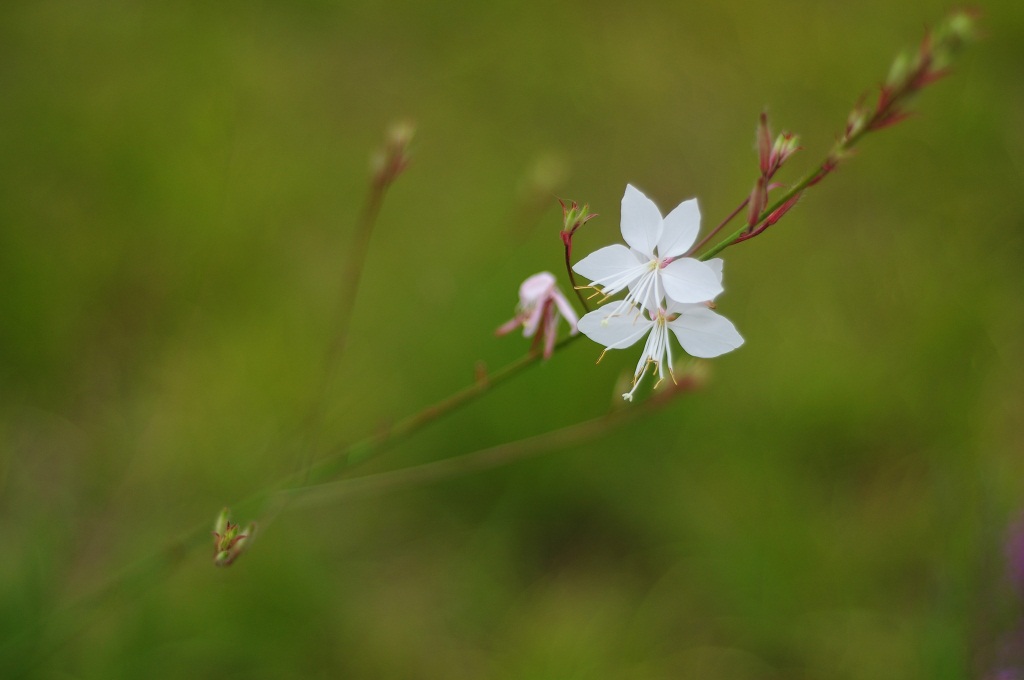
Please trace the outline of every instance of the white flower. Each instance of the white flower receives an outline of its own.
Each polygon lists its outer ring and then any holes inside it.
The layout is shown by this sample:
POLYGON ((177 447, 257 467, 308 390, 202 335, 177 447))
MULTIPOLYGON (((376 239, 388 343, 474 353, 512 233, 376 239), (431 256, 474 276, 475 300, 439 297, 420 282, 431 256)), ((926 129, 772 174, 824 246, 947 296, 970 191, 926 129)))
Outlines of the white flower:
POLYGON ((628 288, 627 297, 606 314, 623 314, 635 305, 652 309, 663 307, 667 302, 696 303, 710 300, 723 291, 719 278, 709 265, 693 258, 682 257, 695 242, 699 229, 700 215, 696 199, 685 200, 664 218, 655 204, 632 185, 627 185, 622 201, 621 230, 623 238, 629 246, 615 245, 604 247, 587 256, 573 267, 574 271, 590 279, 593 287, 606 297, 628 288))
POLYGON ((569 323, 571 335, 578 334, 577 326, 578 318, 573 308, 557 286, 555 277, 550 272, 541 272, 526 279, 521 285, 519 291, 519 302, 515 316, 496 330, 496 335, 505 335, 522 325, 524 337, 534 337, 540 329, 544 340, 544 358, 548 359, 552 355, 557 334, 557 325, 559 313, 569 323))
POLYGON ((633 390, 622 395, 627 401, 631 401, 636 388, 648 367, 653 364, 660 382, 667 374, 672 375, 672 351, 669 339, 669 329, 673 332, 683 349, 692 356, 702 358, 713 358, 737 348, 744 342, 732 323, 711 310, 707 303, 689 304, 670 302, 667 307, 658 307, 653 311, 646 309, 637 314, 607 313, 603 307, 585 315, 579 320, 578 329, 591 339, 605 346, 605 350, 629 348, 643 337, 648 336, 641 356, 634 373, 633 390))

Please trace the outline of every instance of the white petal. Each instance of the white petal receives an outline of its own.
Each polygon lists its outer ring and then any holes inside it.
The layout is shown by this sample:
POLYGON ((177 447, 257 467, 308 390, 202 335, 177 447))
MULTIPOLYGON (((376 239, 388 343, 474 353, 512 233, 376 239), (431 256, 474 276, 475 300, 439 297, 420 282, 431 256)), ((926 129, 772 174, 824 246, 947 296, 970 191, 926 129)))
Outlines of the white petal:
POLYGON ((700 214, 696 198, 682 202, 663 220, 663 230, 658 243, 658 256, 662 259, 669 257, 676 257, 686 252, 696 240, 700 224, 700 214))
POLYGON ((630 272, 642 264, 630 249, 620 244, 615 244, 597 250, 575 264, 573 270, 601 286, 613 288, 617 291, 625 287, 634 277, 624 279, 618 286, 613 285, 616 279, 629 276, 630 272))
POLYGON ((683 258, 674 261, 661 270, 663 284, 668 298, 674 302, 685 303, 693 303, 709 301, 722 292, 723 288, 719 277, 711 266, 692 258, 683 258))
POLYGON ((712 311, 705 306, 699 305, 674 305, 671 311, 680 313, 679 317, 668 323, 684 350, 692 356, 702 358, 713 358, 742 346, 744 341, 730 321, 712 311))
POLYGON ((721 285, 723 278, 723 274, 724 260, 721 258, 714 258, 704 262, 704 264, 712 269, 716 274, 719 282, 721 285))
POLYGON ((649 259, 653 256, 653 252, 661 237, 662 231, 662 216, 656 205, 641 192, 631 185, 627 185, 621 204, 621 221, 620 226, 623 238, 632 247, 640 251, 649 259))
POLYGON ((579 320, 578 327, 581 332, 591 339, 609 349, 622 349, 633 345, 649 331, 654 322, 641 313, 631 313, 611 315, 609 308, 618 303, 611 304, 588 313, 579 320))

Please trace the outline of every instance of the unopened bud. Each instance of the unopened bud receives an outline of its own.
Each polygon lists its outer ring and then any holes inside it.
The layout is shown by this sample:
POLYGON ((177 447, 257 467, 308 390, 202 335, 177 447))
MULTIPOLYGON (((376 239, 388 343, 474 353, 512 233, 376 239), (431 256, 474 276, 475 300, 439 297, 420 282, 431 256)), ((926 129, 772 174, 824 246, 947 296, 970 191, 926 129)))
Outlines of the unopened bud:
POLYGON ((230 522, 230 511, 225 507, 216 518, 213 534, 214 538, 214 565, 219 566, 229 566, 238 558, 251 542, 256 530, 256 524, 251 522, 244 532, 240 529, 239 525, 230 522))
POLYGON ((773 175, 796 151, 800 150, 799 143, 799 137, 793 134, 784 132, 778 136, 772 148, 770 160, 770 165, 772 169, 771 174, 773 175))
POLYGON ((764 176, 758 178, 752 190, 748 203, 748 209, 747 222, 749 227, 755 227, 760 220, 760 216, 767 204, 768 197, 766 185, 764 176))
POLYGON ((950 41, 958 41, 958 45, 976 40, 977 34, 977 18, 978 14, 977 10, 962 9, 954 12, 947 20, 943 27, 944 31, 944 36, 950 41))
POLYGON ((949 63, 964 46, 976 40, 978 36, 977 25, 978 11, 968 9, 953 12, 938 28, 935 33, 934 45, 934 69, 939 70, 946 68, 949 63))
POLYGON ((410 160, 408 149, 413 137, 415 128, 410 122, 401 122, 391 126, 386 135, 385 142, 382 148, 374 154, 371 160, 371 170, 374 183, 380 187, 384 187, 394 182, 397 177, 408 167, 410 160))
POLYGON ((896 88, 905 81, 910 71, 911 59, 905 52, 899 54, 892 64, 888 75, 886 79, 886 87, 892 89, 896 88))
POLYGON ((410 121, 402 121, 392 125, 387 132, 387 142, 389 146, 395 149, 402 150, 406 149, 411 142, 415 132, 415 127, 410 121))
POLYGON ((568 233, 569 237, 579 228, 598 215, 594 213, 589 213, 589 204, 584 204, 581 208, 576 201, 572 201, 568 206, 564 201, 558 199, 563 211, 563 241, 568 233))
POLYGON ((845 137, 848 138, 855 136, 862 130, 866 123, 867 119, 867 115, 861 100, 848 115, 845 133, 845 137))
POLYGON ((775 210, 765 219, 764 226, 766 228, 771 226, 778 222, 792 207, 794 207, 801 197, 802 196, 802 192, 796 194, 775 210))

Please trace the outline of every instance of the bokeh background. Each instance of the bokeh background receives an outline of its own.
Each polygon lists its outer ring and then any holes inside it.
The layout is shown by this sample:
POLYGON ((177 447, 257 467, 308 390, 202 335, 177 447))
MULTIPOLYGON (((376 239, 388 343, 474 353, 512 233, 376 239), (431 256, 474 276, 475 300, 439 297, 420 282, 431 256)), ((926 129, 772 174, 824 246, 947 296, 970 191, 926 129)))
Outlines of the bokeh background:
MULTIPOLYGON (((630 181, 667 209, 697 195, 709 228, 748 192, 757 170, 752 137, 760 110, 805 142, 782 178, 795 179, 823 157, 858 95, 882 80, 892 59, 949 9, 944 2, 504 2, 86 2, 6 1, 0 9, 0 639, 4 678, 561 678, 842 679, 986 677, 1022 661, 1015 640, 1019 611, 1004 562, 1006 533, 1024 506, 1022 351, 1024 344, 1024 5, 1013 0, 983 3, 985 40, 966 53, 952 76, 920 96, 917 117, 866 140, 858 154, 767 235, 728 252, 721 310, 746 336, 745 347, 714 362, 708 386, 661 412, 592 442, 472 476, 281 513, 231 569, 213 568, 208 545, 181 556, 176 569, 116 590, 81 617, 65 610, 192 527, 211 524, 219 509, 472 382, 477 361, 495 368, 523 354, 528 341, 492 334, 513 312, 519 281, 544 268, 562 275, 558 197, 588 202, 600 215, 576 239, 580 255, 618 239, 618 201, 630 181), (318 403, 372 152, 396 120, 415 120, 414 164, 389 194, 372 239, 345 353, 318 403), (313 432, 308 415, 317 402, 324 415, 313 432)), ((565 426, 617 406, 616 382, 635 365, 637 350, 610 353, 597 367, 598 346, 584 341, 407 441, 360 475, 426 462, 565 426)))

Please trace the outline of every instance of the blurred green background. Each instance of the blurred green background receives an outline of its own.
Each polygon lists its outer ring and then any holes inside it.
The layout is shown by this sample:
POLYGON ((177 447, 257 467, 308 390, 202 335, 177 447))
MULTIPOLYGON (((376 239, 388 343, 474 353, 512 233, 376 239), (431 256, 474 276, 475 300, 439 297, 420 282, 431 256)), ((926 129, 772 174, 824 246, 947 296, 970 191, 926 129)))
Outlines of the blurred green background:
MULTIPOLYGON (((0 10, 0 632, 4 677, 87 678, 504 678, 899 679, 980 677, 1014 661, 1003 640, 1016 624, 1003 565, 1003 536, 1024 503, 1021 349, 1024 345, 1024 5, 1014 0, 983 4, 985 39, 915 105, 921 115, 864 141, 861 151, 767 235, 726 253, 726 289, 718 307, 746 336, 745 347, 716 361, 706 390, 599 441, 461 479, 280 514, 234 567, 215 570, 205 544, 170 574, 104 601, 67 640, 60 611, 220 509, 300 468, 307 459, 363 436, 472 382, 477 360, 497 368, 527 350, 522 337, 492 337, 512 314, 520 281, 538 270, 562 273, 557 196, 589 203, 600 216, 576 239, 579 255, 618 240, 618 201, 630 181, 666 210, 696 194, 708 229, 746 195, 757 172, 752 132, 764 106, 776 127, 800 133, 805 147, 781 176, 794 180, 825 154, 859 93, 881 81, 898 49, 911 46, 948 8, 943 2, 492 2, 5 2, 0 10), (325 393, 323 427, 305 429, 331 344, 346 257, 366 190, 368 159, 391 122, 416 121, 415 162, 389 194, 375 232, 353 317, 351 343, 325 393)), ((597 416, 618 402, 614 383, 635 365, 638 349, 611 353, 596 367, 599 346, 582 342, 409 441, 363 473, 444 458, 597 416)))

